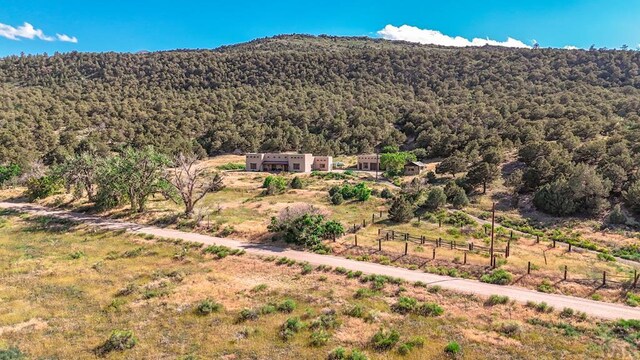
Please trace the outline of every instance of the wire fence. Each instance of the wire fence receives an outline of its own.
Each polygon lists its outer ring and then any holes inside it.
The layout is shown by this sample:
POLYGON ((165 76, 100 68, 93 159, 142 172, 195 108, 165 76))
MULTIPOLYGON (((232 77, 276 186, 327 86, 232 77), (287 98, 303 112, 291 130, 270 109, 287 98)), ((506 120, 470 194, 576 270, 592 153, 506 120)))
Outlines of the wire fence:
MULTIPOLYGON (((394 253, 395 248, 389 249, 383 249, 383 242, 395 242, 404 243, 404 252, 396 258, 396 260, 409 255, 409 244, 421 246, 427 245, 432 247, 431 260, 436 260, 436 248, 443 248, 463 252, 462 265, 467 265, 467 253, 486 255, 490 255, 492 251, 491 247, 471 241, 457 240, 448 240, 425 235, 417 235, 392 229, 379 228, 375 237, 378 247, 376 252, 394 253)), ((601 276, 583 277, 587 274, 571 273, 568 267, 564 266, 563 270, 556 278, 562 281, 600 288, 607 287, 636 289, 640 276, 636 269, 631 275, 616 275, 603 271, 601 276)), ((347 228, 347 232, 354 235, 354 247, 361 247, 358 243, 358 233, 368 226, 388 219, 382 210, 377 213, 373 213, 370 219, 366 219, 357 224, 353 224, 347 228)), ((498 266, 495 259, 499 256, 507 259, 510 255, 511 240, 515 237, 512 230, 509 235, 503 234, 507 239, 506 247, 493 247, 493 256, 490 260, 490 265, 487 269, 494 269, 498 266)), ((531 262, 528 262, 525 275, 529 275, 534 271, 531 262)), ((569 253, 573 247, 581 248, 566 242, 569 253)), ((563 243, 559 241, 553 240, 549 248, 556 248, 556 242, 563 243)), ((411 254, 424 260, 426 254, 411 254)), ((540 237, 536 236, 536 243, 540 243, 540 237)), ((363 236, 360 236, 362 244, 363 236)), ((487 267, 481 267, 486 271, 487 267)), ((368 240, 372 239, 367 236, 368 240)))

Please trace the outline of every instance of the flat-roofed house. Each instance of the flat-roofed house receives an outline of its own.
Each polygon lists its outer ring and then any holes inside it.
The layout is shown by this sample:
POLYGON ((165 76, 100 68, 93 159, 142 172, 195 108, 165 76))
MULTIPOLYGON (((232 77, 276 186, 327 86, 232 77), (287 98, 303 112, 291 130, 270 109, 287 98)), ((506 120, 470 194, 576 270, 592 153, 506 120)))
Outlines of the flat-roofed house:
POLYGON ((330 171, 333 167, 333 165, 332 156, 315 156, 312 158, 314 158, 312 166, 312 170, 317 171, 330 171))
POLYGON ((364 171, 373 171, 380 170, 380 162, 379 158, 380 158, 378 154, 364 154, 357 156, 357 169, 364 171))
POLYGON ((410 176, 411 175, 419 175, 425 168, 426 170, 426 164, 423 163, 418 161, 409 161, 411 162, 407 162, 404 166, 404 175, 410 176))
POLYGON ((311 154, 285 153, 251 153, 246 155, 246 171, 253 171, 280 172, 310 172, 313 170, 326 171, 330 171, 332 167, 332 157, 328 156, 317 156, 315 157, 311 154))

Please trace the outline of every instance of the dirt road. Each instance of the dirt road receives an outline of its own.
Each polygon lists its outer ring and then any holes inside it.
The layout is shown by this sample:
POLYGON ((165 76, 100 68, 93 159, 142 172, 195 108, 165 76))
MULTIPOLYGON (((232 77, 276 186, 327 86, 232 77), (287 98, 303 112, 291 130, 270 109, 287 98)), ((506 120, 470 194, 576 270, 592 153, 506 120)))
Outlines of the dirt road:
POLYGON ((587 313, 592 316, 608 319, 640 319, 640 309, 617 304, 599 302, 587 299, 555 294, 547 294, 514 286, 501 286, 483 283, 473 280, 454 278, 373 263, 363 262, 327 255, 322 255, 267 245, 248 243, 236 240, 166 229, 107 219, 96 216, 51 209, 27 203, 20 203, 0 202, 0 208, 10 209, 35 215, 44 216, 52 216, 81 222, 88 225, 110 230, 125 230, 133 233, 154 235, 160 237, 180 239, 207 244, 223 245, 232 248, 244 249, 249 254, 272 256, 282 256, 299 261, 306 261, 313 265, 326 265, 334 267, 342 267, 352 270, 359 270, 366 274, 378 274, 401 278, 411 282, 420 281, 432 285, 436 284, 447 289, 484 296, 489 296, 495 294, 504 295, 523 304, 528 301, 545 302, 557 309, 570 308, 587 313))

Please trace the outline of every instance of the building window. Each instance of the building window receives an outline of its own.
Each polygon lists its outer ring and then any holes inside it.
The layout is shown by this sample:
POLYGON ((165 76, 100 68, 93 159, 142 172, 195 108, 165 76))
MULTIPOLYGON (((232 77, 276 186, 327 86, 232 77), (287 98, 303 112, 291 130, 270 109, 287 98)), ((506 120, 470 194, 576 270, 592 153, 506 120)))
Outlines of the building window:
POLYGON ((300 170, 300 164, 296 163, 294 163, 293 166, 293 170, 300 170))
POLYGON ((257 164, 255 163, 250 163, 250 169, 253 170, 257 170, 257 164))

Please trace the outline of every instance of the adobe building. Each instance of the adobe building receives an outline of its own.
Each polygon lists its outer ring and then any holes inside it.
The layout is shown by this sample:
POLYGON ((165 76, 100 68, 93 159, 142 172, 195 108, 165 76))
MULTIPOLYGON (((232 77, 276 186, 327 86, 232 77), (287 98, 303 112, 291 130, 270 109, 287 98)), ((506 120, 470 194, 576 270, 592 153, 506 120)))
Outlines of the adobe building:
POLYGON ((423 163, 418 161, 410 161, 412 162, 407 162, 404 166, 404 175, 409 176, 414 175, 418 175, 423 172, 426 168, 426 164, 423 163))
POLYGON ((300 172, 304 173, 313 171, 331 171, 333 165, 332 156, 314 156, 311 154, 285 153, 251 153, 246 155, 246 171, 252 171, 257 172, 261 171, 268 172, 300 172))
POLYGON ((357 155, 357 170, 368 171, 375 171, 380 170, 380 158, 378 154, 367 154, 363 155, 357 155))

